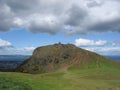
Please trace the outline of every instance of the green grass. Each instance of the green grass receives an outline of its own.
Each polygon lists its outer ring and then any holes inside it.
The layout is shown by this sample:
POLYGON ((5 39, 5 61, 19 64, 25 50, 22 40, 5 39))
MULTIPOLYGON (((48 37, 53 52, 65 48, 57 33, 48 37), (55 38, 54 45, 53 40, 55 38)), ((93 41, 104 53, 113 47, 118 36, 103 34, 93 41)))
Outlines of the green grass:
POLYGON ((72 67, 74 68, 70 68, 68 71, 64 72, 55 72, 51 73, 37 74, 31 74, 17 73, 13 73, 9 72, 3 73, 1 71, 0 76, 0 90, 120 90, 120 71, 118 67, 118 69, 114 68, 107 67, 101 68, 91 68, 83 69, 72 67))
POLYGON ((0 80, 0 90, 31 90, 30 86, 29 86, 23 82, 20 82, 14 79, 12 79, 9 77, 4 77, 6 76, 2 77, 1 75, 0 80))

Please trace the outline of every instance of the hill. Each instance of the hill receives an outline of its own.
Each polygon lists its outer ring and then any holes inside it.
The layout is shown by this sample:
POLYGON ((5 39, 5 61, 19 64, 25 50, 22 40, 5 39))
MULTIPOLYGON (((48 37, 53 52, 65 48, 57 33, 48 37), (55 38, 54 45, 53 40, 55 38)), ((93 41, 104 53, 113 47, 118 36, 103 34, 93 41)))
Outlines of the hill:
POLYGON ((32 56, 18 67, 17 70, 19 72, 0 72, 0 90, 120 90, 120 64, 119 62, 115 62, 97 54, 77 47, 71 44, 53 44, 55 45, 50 45, 36 48, 32 56), (31 73, 40 73, 42 74, 29 74, 31 73), (27 72, 25 73, 18 73, 20 72, 27 72), (48 73, 43 73, 44 72, 50 72, 48 73))
POLYGON ((115 67, 119 67, 120 64, 116 62, 110 60, 93 52, 88 51, 77 47, 75 45, 69 44, 65 44, 57 43, 59 44, 50 45, 36 48, 31 57, 23 63, 17 68, 17 71, 28 73, 41 73, 45 72, 62 71, 67 71, 65 70, 69 69, 73 67, 76 68, 80 67, 80 69, 87 68, 98 68, 107 67, 111 66, 115 68, 115 67))

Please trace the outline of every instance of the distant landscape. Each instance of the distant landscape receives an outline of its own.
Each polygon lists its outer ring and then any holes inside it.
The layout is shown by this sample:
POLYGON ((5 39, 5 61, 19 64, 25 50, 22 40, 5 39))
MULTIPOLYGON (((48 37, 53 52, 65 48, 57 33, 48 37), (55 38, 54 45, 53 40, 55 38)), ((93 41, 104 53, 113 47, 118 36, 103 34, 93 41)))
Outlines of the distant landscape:
POLYGON ((24 61, 30 57, 32 55, 0 55, 0 61, 24 61))
POLYGON ((30 56, 28 55, 0 55, 0 71, 8 72, 9 71, 14 71, 23 61, 27 60, 30 56))

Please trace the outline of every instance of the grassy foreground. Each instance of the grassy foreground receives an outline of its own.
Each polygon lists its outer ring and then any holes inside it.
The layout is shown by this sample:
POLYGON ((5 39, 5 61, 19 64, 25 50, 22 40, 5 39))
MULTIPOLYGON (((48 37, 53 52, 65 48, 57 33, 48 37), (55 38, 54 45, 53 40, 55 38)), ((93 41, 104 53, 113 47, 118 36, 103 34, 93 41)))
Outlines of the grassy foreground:
POLYGON ((17 73, 13 73, 9 72, 3 73, 1 71, 0 76, 0 90, 120 90, 120 71, 118 67, 118 69, 114 68, 109 68, 105 67, 107 68, 99 68, 83 69, 76 69, 72 68, 67 71, 63 72, 46 73, 42 74, 31 74, 17 73))

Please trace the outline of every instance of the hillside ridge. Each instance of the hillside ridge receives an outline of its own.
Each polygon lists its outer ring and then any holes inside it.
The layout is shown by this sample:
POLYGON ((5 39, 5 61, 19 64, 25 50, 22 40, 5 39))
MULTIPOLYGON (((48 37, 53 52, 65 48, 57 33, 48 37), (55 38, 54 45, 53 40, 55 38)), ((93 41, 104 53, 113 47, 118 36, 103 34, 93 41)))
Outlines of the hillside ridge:
POLYGON ((72 67, 80 67, 81 69, 84 68, 100 68, 105 66, 109 66, 113 65, 113 67, 115 66, 119 66, 120 64, 119 64, 104 57, 93 52, 90 52, 90 51, 79 48, 72 44, 63 44, 59 43, 57 44, 49 45, 36 48, 34 51, 32 56, 18 67, 16 71, 27 73, 43 73, 48 72, 61 71, 65 71, 72 67))

